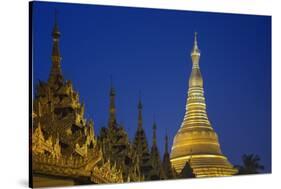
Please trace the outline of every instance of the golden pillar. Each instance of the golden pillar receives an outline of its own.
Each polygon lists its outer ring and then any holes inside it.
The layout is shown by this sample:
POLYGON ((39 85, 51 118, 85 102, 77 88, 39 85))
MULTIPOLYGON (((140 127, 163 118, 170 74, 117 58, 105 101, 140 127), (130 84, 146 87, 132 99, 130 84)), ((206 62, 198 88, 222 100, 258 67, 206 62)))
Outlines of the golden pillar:
POLYGON ((206 110, 206 106, 203 87, 203 79, 199 67, 200 51, 197 42, 197 33, 195 33, 194 44, 191 54, 192 64, 192 71, 189 80, 189 85, 185 116, 181 126, 174 138, 171 155, 171 160, 172 164, 178 173, 182 170, 187 161, 190 161, 191 166, 196 177, 225 176, 234 175, 237 171, 228 160, 227 157, 222 154, 217 135, 213 129, 208 118, 206 110))

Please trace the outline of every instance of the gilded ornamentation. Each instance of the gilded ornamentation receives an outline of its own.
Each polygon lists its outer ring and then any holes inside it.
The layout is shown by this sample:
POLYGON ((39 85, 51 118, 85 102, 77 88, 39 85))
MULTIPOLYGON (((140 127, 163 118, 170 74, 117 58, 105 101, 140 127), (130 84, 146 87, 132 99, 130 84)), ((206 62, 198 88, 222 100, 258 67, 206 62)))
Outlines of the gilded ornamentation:
POLYGON ((195 33, 194 45, 191 52, 192 66, 192 71, 189 80, 189 87, 186 108, 186 112, 181 126, 174 138, 171 156, 171 161, 177 172, 180 173, 187 161, 190 161, 191 166, 197 178, 198 177, 221 176, 234 175, 237 171, 222 153, 220 147, 217 135, 213 129, 207 115, 203 86, 203 78, 201 74, 199 66, 200 52, 197 42, 197 34, 195 33))
POLYGON ((32 171, 35 179, 37 175, 46 175, 51 177, 64 177, 83 183, 79 179, 83 177, 95 183, 117 183, 123 182, 122 171, 115 166, 111 166, 110 162, 103 163, 103 153, 98 145, 94 135, 94 124, 92 120, 87 121, 84 117, 84 104, 80 104, 78 93, 74 91, 71 81, 64 80, 61 69, 61 60, 59 48, 59 41, 60 33, 56 21, 52 35, 53 39, 52 66, 48 82, 44 82, 40 81, 36 88, 35 95, 33 101, 33 112, 32 116, 33 120, 32 149, 32 171))

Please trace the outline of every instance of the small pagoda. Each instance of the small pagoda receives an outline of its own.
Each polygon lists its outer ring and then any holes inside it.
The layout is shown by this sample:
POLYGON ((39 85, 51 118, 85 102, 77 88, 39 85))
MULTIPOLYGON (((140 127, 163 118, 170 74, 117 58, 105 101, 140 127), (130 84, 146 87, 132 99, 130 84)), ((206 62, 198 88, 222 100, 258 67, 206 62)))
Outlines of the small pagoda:
POLYGON ((170 159, 170 155, 168 149, 168 136, 166 131, 165 140, 165 149, 162 162, 162 166, 165 177, 165 179, 172 179, 176 178, 177 175, 175 170, 172 166, 170 159))
POLYGON ((129 140, 128 135, 123 126, 117 122, 116 110, 115 103, 115 99, 116 93, 111 80, 111 86, 109 94, 110 99, 109 108, 109 112, 108 127, 102 127, 100 132, 100 136, 98 138, 98 142, 101 147, 103 154, 104 158, 114 163, 117 167, 121 169, 123 174, 124 182, 128 182, 141 181, 142 179, 140 173, 138 159, 136 154, 133 149, 133 147, 129 140))
POLYGON ((151 179, 154 180, 161 180, 165 179, 165 177, 163 169, 160 155, 157 144, 157 139, 156 132, 157 126, 155 121, 154 119, 153 128, 153 133, 152 144, 150 154, 151 161, 153 169, 153 174, 151 179))
POLYGON ((137 131, 136 131, 133 143, 134 147, 134 150, 137 155, 137 157, 139 161, 140 172, 144 179, 145 180, 152 180, 155 173, 154 172, 152 164, 147 140, 146 136, 145 131, 142 125, 143 125, 142 110, 143 106, 141 100, 142 99, 139 99, 138 108, 138 124, 137 131))

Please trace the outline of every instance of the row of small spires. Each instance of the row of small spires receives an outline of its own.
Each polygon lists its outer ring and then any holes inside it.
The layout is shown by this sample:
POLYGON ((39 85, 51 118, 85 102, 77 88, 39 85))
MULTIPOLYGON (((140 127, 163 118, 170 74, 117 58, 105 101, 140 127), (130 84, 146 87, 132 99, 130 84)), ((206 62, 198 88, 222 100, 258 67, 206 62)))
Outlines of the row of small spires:
MULTIPOLYGON (((110 102, 110 106, 114 106, 109 108, 111 109, 112 108, 115 110, 115 99, 114 98, 116 94, 114 87, 113 88, 112 75, 110 78, 110 92, 109 94, 111 98, 111 101, 114 101, 112 102, 110 102)), ((143 107, 141 99, 141 91, 139 94, 138 111, 139 109, 138 127, 142 127, 142 121, 141 112, 143 107)), ((152 125, 153 131, 153 139, 152 144, 155 145, 156 145, 156 129, 157 129, 156 125, 155 116, 153 118, 153 127, 152 125)), ((165 140, 165 153, 168 153, 168 134, 167 129, 166 127, 165 140)), ((113 116, 115 117, 117 115, 115 115, 113 116)), ((114 115, 115 113, 115 111, 114 110, 114 115)))

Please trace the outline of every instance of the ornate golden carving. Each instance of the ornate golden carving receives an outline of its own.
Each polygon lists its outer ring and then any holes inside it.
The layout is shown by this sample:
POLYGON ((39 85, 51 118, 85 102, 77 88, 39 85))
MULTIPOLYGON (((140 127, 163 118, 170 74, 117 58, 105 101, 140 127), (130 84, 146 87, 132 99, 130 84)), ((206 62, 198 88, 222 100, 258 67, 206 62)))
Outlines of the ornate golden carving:
POLYGON ((97 144, 94 134, 93 121, 87 121, 84 117, 84 105, 79 103, 79 97, 78 93, 74 91, 73 87, 70 81, 65 81, 62 75, 60 63, 61 59, 59 51, 59 33, 57 24, 56 23, 53 32, 53 45, 52 66, 49 79, 47 83, 40 81, 36 88, 36 92, 33 101, 33 111, 32 116, 33 120, 32 149, 32 168, 33 174, 42 174, 46 175, 71 178, 76 180, 82 177, 87 177, 92 181, 96 183, 112 183, 123 182, 122 171, 109 163, 103 163, 103 155, 101 150, 97 144))

